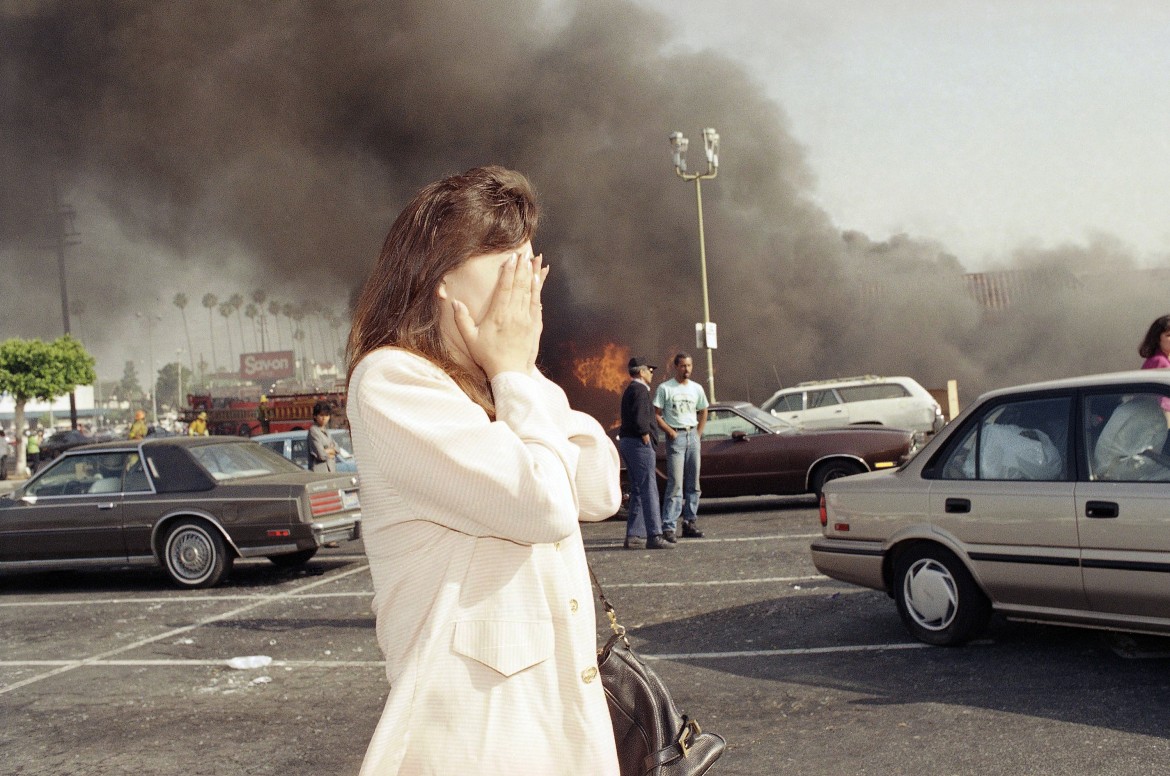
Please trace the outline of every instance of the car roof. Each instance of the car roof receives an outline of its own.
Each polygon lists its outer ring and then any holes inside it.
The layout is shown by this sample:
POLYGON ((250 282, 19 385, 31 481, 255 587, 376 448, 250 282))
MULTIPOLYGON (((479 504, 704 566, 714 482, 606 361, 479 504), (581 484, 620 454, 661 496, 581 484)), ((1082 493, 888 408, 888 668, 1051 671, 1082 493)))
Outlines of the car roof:
POLYGON ((812 388, 825 388, 844 387, 884 382, 918 383, 914 379, 907 376, 894 376, 863 375, 859 376, 803 381, 787 388, 780 388, 775 394, 799 392, 812 388))
POLYGON ((69 455, 79 451, 85 451, 127 449, 136 449, 140 446, 146 448, 160 446, 197 447, 212 444, 243 442, 251 441, 242 437, 228 436, 173 436, 169 437, 150 437, 140 440, 134 440, 124 439, 90 443, 71 448, 61 455, 69 455))
MULTIPOLYGON (((259 442, 272 441, 278 441, 293 438, 304 438, 309 429, 302 429, 300 430, 286 431, 252 436, 251 440, 259 442)), ((348 432, 347 428, 328 428, 327 431, 331 434, 342 432, 348 432)))
POLYGON ((1112 385, 1120 383, 1155 383, 1170 384, 1170 370, 1152 369, 1150 370, 1132 370, 1117 372, 1095 374, 1031 383, 1001 388, 986 392, 979 397, 978 401, 1008 394, 1077 388, 1087 388, 1112 385))

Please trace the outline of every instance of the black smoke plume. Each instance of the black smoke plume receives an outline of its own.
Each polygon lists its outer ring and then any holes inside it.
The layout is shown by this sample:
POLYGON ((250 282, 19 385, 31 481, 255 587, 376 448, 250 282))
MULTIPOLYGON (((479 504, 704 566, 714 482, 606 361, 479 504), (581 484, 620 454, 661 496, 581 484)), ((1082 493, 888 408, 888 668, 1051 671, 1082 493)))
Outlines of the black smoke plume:
MULTIPOLYGON (((608 420, 616 414, 616 395, 582 390, 573 376, 573 361, 614 342, 666 364, 675 349, 694 351, 694 323, 702 318, 695 191, 672 174, 667 134, 679 128, 699 143, 700 128, 714 125, 723 137, 719 177, 703 186, 712 317, 719 325, 716 377, 719 398, 765 399, 780 383, 846 374, 909 374, 932 388, 957 378, 964 395, 1015 382, 1137 366, 1136 346, 1148 321, 1170 309, 1157 282, 1111 239, 1005 257, 1002 268, 1025 280, 1010 306, 991 310, 970 293, 962 262, 930 239, 872 239, 837 225, 813 203, 814 178, 781 110, 739 65, 710 52, 667 54, 673 31, 664 18, 623 0, 540 0, 245 3, 222 1, 22 0, 0 10, 0 255, 0 336, 55 336, 60 332, 55 256, 47 247, 51 184, 77 211, 78 238, 69 255, 70 294, 86 301, 81 337, 107 363, 120 364, 142 339, 126 322, 152 303, 175 332, 179 313, 168 303, 178 290, 191 296, 192 330, 201 341, 199 297, 263 287, 273 296, 328 299, 339 311, 364 278, 390 222, 412 192, 432 179, 484 163, 501 163, 530 174, 548 213, 537 246, 552 267, 543 363, 597 415, 608 420)), ((704 357, 695 351, 698 380, 706 382, 704 357)))

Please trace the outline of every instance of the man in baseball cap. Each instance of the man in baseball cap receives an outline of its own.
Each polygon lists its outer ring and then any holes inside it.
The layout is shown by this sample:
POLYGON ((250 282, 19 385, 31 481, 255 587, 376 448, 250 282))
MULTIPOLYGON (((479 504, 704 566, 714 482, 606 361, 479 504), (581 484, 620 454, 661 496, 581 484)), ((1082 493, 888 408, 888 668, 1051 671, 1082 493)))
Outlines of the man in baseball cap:
POLYGON ((632 378, 623 395, 621 402, 621 421, 618 444, 619 452, 626 463, 629 494, 625 548, 632 549, 673 549, 675 545, 664 540, 662 534, 661 515, 655 478, 655 450, 659 437, 659 431, 650 394, 650 383, 655 367, 644 358, 634 357, 629 360, 628 371, 632 378))

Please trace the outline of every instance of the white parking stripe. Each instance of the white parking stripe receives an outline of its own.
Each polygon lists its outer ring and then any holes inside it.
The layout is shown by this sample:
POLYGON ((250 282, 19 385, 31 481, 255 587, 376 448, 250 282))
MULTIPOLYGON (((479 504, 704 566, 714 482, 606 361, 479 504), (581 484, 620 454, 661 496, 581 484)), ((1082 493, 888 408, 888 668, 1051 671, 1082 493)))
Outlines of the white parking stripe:
MULTIPOLYGON (((0 608, 68 606, 85 605, 85 606, 135 604, 178 604, 182 605, 195 602, 238 601, 257 601, 272 597, 265 594, 206 596, 192 596, 180 594, 174 597, 164 598, 69 599, 65 600, 0 602, 0 608)), ((293 591, 288 594, 291 599, 308 599, 338 597, 373 597, 373 591, 359 591, 324 593, 311 593, 303 594, 293 591)))
POLYGON ((71 661, 45 673, 28 678, 0 688, 0 695, 45 679, 138 648, 145 645, 191 631, 209 624, 227 619, 270 603, 294 597, 296 592, 311 589, 365 570, 369 567, 363 565, 332 576, 327 576, 297 588, 272 595, 265 596, 252 603, 221 614, 209 617, 190 625, 177 628, 80 660, 71 661))
MULTIPOLYGON (((915 643, 882 644, 739 651, 651 654, 639 651, 639 656, 647 660, 707 660, 817 655, 829 654, 892 651, 930 648, 931 644, 915 643)), ((162 666, 166 667, 227 666, 229 659, 151 659, 129 660, 94 658, 83 661, 68 661, 36 660, 18 661, 0 660, 0 667, 58 666, 63 670, 86 666, 106 666, 131 667, 162 666)), ((286 667, 291 668, 384 667, 386 661, 368 660, 363 661, 345 660, 292 660, 274 660, 264 668, 286 667)))
POLYGON ((649 660, 685 660, 730 659, 751 657, 814 655, 840 653, 874 652, 883 651, 930 648, 933 646, 923 643, 911 643, 864 645, 766 650, 696 653, 652 654, 638 652, 639 657, 649 660))
MULTIPOLYGON (((680 539, 680 545, 734 542, 745 542, 791 540, 803 540, 821 538, 823 534, 819 532, 807 534, 787 534, 733 537, 688 538, 680 539)), ((585 545, 586 549, 598 548, 621 547, 624 542, 624 538, 619 541, 587 541, 585 545)))
POLYGON ((605 588, 645 588, 668 587, 712 586, 746 584, 784 583, 806 581, 818 581, 830 579, 822 575, 809 575, 807 576, 756 578, 735 579, 727 580, 685 581, 624 583, 606 583, 605 588))

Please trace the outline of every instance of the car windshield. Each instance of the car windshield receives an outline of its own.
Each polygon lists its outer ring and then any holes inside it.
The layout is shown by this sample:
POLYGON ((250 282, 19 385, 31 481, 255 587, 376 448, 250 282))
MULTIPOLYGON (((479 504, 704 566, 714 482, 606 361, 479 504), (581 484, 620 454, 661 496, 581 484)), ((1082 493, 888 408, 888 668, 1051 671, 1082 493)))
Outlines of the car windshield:
POLYGON ((753 405, 740 407, 739 410, 743 415, 759 425, 763 426, 773 433, 787 433, 799 430, 797 426, 781 418, 775 416, 753 405))
POLYGON ((286 459, 259 444, 235 442, 231 443, 205 445, 188 448, 191 455, 218 481, 247 478, 279 473, 300 472, 300 468, 286 459))

